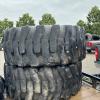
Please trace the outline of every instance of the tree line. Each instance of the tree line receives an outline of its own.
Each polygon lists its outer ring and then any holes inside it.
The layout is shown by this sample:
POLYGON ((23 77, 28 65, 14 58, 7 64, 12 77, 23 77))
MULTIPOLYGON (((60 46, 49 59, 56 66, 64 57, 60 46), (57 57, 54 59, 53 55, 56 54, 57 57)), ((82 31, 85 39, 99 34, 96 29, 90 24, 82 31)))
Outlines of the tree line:
POLYGON ((77 23, 77 25, 83 28, 84 28, 86 33, 96 34, 100 35, 100 11, 99 7, 95 6, 93 7, 92 8, 88 14, 86 18, 88 20, 86 22, 82 20, 79 20, 77 23))
MULTIPOLYGON (((95 6, 94 5, 90 11, 87 16, 87 20, 86 22, 82 20, 80 20, 77 22, 77 26, 79 26, 83 28, 84 28, 86 33, 100 34, 100 11, 99 7, 95 6)), ((35 23, 35 22, 34 18, 30 15, 28 14, 30 13, 27 13, 23 14, 20 18, 19 16, 18 22, 17 20, 15 26, 18 27, 28 25, 33 25, 34 27, 35 23)), ((53 14, 46 13, 44 15, 43 13, 41 20, 39 20, 39 25, 52 25, 56 24, 56 20, 55 19, 52 15, 53 14)), ((2 31, 6 29, 6 28, 10 28, 14 26, 14 22, 6 18, 2 20, 0 20, 0 37, 2 37, 2 31)))
MULTIPOLYGON (((20 17, 19 18, 17 22, 16 20, 16 25, 15 26, 18 27, 28 25, 33 25, 34 26, 35 25, 35 21, 33 17, 28 14, 30 13, 26 13, 24 14, 20 17)), ((52 25, 56 24, 56 21, 54 17, 50 14, 49 13, 45 13, 44 15, 43 13, 41 20, 39 21, 39 25, 52 25)), ((0 37, 2 37, 3 33, 2 35, 3 31, 4 30, 7 28, 10 28, 14 26, 14 23, 14 22, 6 18, 4 20, 0 20, 0 37)))

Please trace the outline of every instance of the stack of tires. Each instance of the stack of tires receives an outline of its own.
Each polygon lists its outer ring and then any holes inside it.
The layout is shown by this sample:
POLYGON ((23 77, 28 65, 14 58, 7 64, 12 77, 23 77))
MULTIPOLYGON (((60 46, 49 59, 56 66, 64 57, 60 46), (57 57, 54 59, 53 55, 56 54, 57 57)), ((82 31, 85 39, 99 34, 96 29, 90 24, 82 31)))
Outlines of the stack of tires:
POLYGON ((68 100, 71 96, 76 94, 80 89, 82 82, 82 61, 85 57, 86 53, 84 52, 86 51, 85 46, 85 42, 84 31, 78 27, 77 26, 65 25, 60 26, 60 25, 47 26, 43 26, 37 25, 39 26, 27 26, 8 29, 4 30, 3 44, 5 59, 4 70, 6 87, 8 96, 14 100, 59 100, 61 99, 68 100))

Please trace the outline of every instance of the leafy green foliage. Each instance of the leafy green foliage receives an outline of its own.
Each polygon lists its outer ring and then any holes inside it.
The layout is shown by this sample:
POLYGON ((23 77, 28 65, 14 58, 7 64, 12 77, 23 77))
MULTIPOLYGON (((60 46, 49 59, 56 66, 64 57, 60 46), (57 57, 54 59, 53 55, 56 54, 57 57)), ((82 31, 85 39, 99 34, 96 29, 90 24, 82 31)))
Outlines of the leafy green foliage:
POLYGON ((35 25, 34 19, 31 17, 33 16, 31 16, 27 13, 23 14, 22 17, 19 17, 19 21, 16 22, 16 25, 17 27, 29 25, 35 25))
POLYGON ((100 22, 96 22, 92 24, 92 29, 91 29, 93 33, 98 34, 100 35, 100 22))
POLYGON ((85 22, 83 20, 79 20, 77 23, 77 25, 83 28, 86 26, 85 22))
POLYGON ((6 17, 4 20, 0 20, 0 37, 2 37, 3 33, 2 34, 3 30, 5 30, 6 28, 10 28, 13 27, 13 21, 9 21, 6 17))
POLYGON ((42 20, 39 21, 39 24, 42 25, 52 25, 56 24, 56 22, 54 18, 53 16, 52 18, 52 15, 47 13, 42 16, 42 20))
POLYGON ((84 24, 85 22, 81 20, 80 19, 77 23, 77 25, 83 28, 84 26, 85 31, 89 33, 99 34, 100 36, 100 9, 96 6, 94 6, 89 13, 87 17, 87 21, 86 24, 84 24))
POLYGON ((96 22, 100 22, 100 9, 96 6, 94 6, 89 13, 87 17, 87 19, 89 23, 90 24, 94 24, 96 22))

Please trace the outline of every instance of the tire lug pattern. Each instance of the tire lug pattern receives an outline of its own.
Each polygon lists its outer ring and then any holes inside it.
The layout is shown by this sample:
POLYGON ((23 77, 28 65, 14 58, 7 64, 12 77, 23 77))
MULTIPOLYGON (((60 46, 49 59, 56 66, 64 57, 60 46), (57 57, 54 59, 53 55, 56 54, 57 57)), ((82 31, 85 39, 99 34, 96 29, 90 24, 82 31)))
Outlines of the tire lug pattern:
POLYGON ((4 70, 5 84, 8 97, 12 99, 13 100, 62 100, 69 100, 70 97, 74 95, 80 90, 82 83, 82 60, 85 58, 86 54, 85 49, 86 51, 85 43, 84 30, 79 28, 80 27, 69 25, 44 25, 30 26, 26 25, 28 26, 10 28, 10 29, 5 29, 3 38, 2 45, 4 49, 4 55, 5 59, 4 70))

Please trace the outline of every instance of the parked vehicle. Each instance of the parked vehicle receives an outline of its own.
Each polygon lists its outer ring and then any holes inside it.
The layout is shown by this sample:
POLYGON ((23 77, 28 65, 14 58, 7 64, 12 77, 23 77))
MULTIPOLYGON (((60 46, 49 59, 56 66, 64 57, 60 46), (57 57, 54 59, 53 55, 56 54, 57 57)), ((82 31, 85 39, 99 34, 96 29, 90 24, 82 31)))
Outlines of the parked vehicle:
POLYGON ((92 50, 95 50, 96 45, 99 45, 100 43, 100 36, 95 34, 91 34, 87 33, 85 36, 86 40, 86 49, 88 53, 91 53, 92 50))
POLYGON ((95 54, 96 62, 100 61, 100 45, 96 45, 95 52, 95 54))

